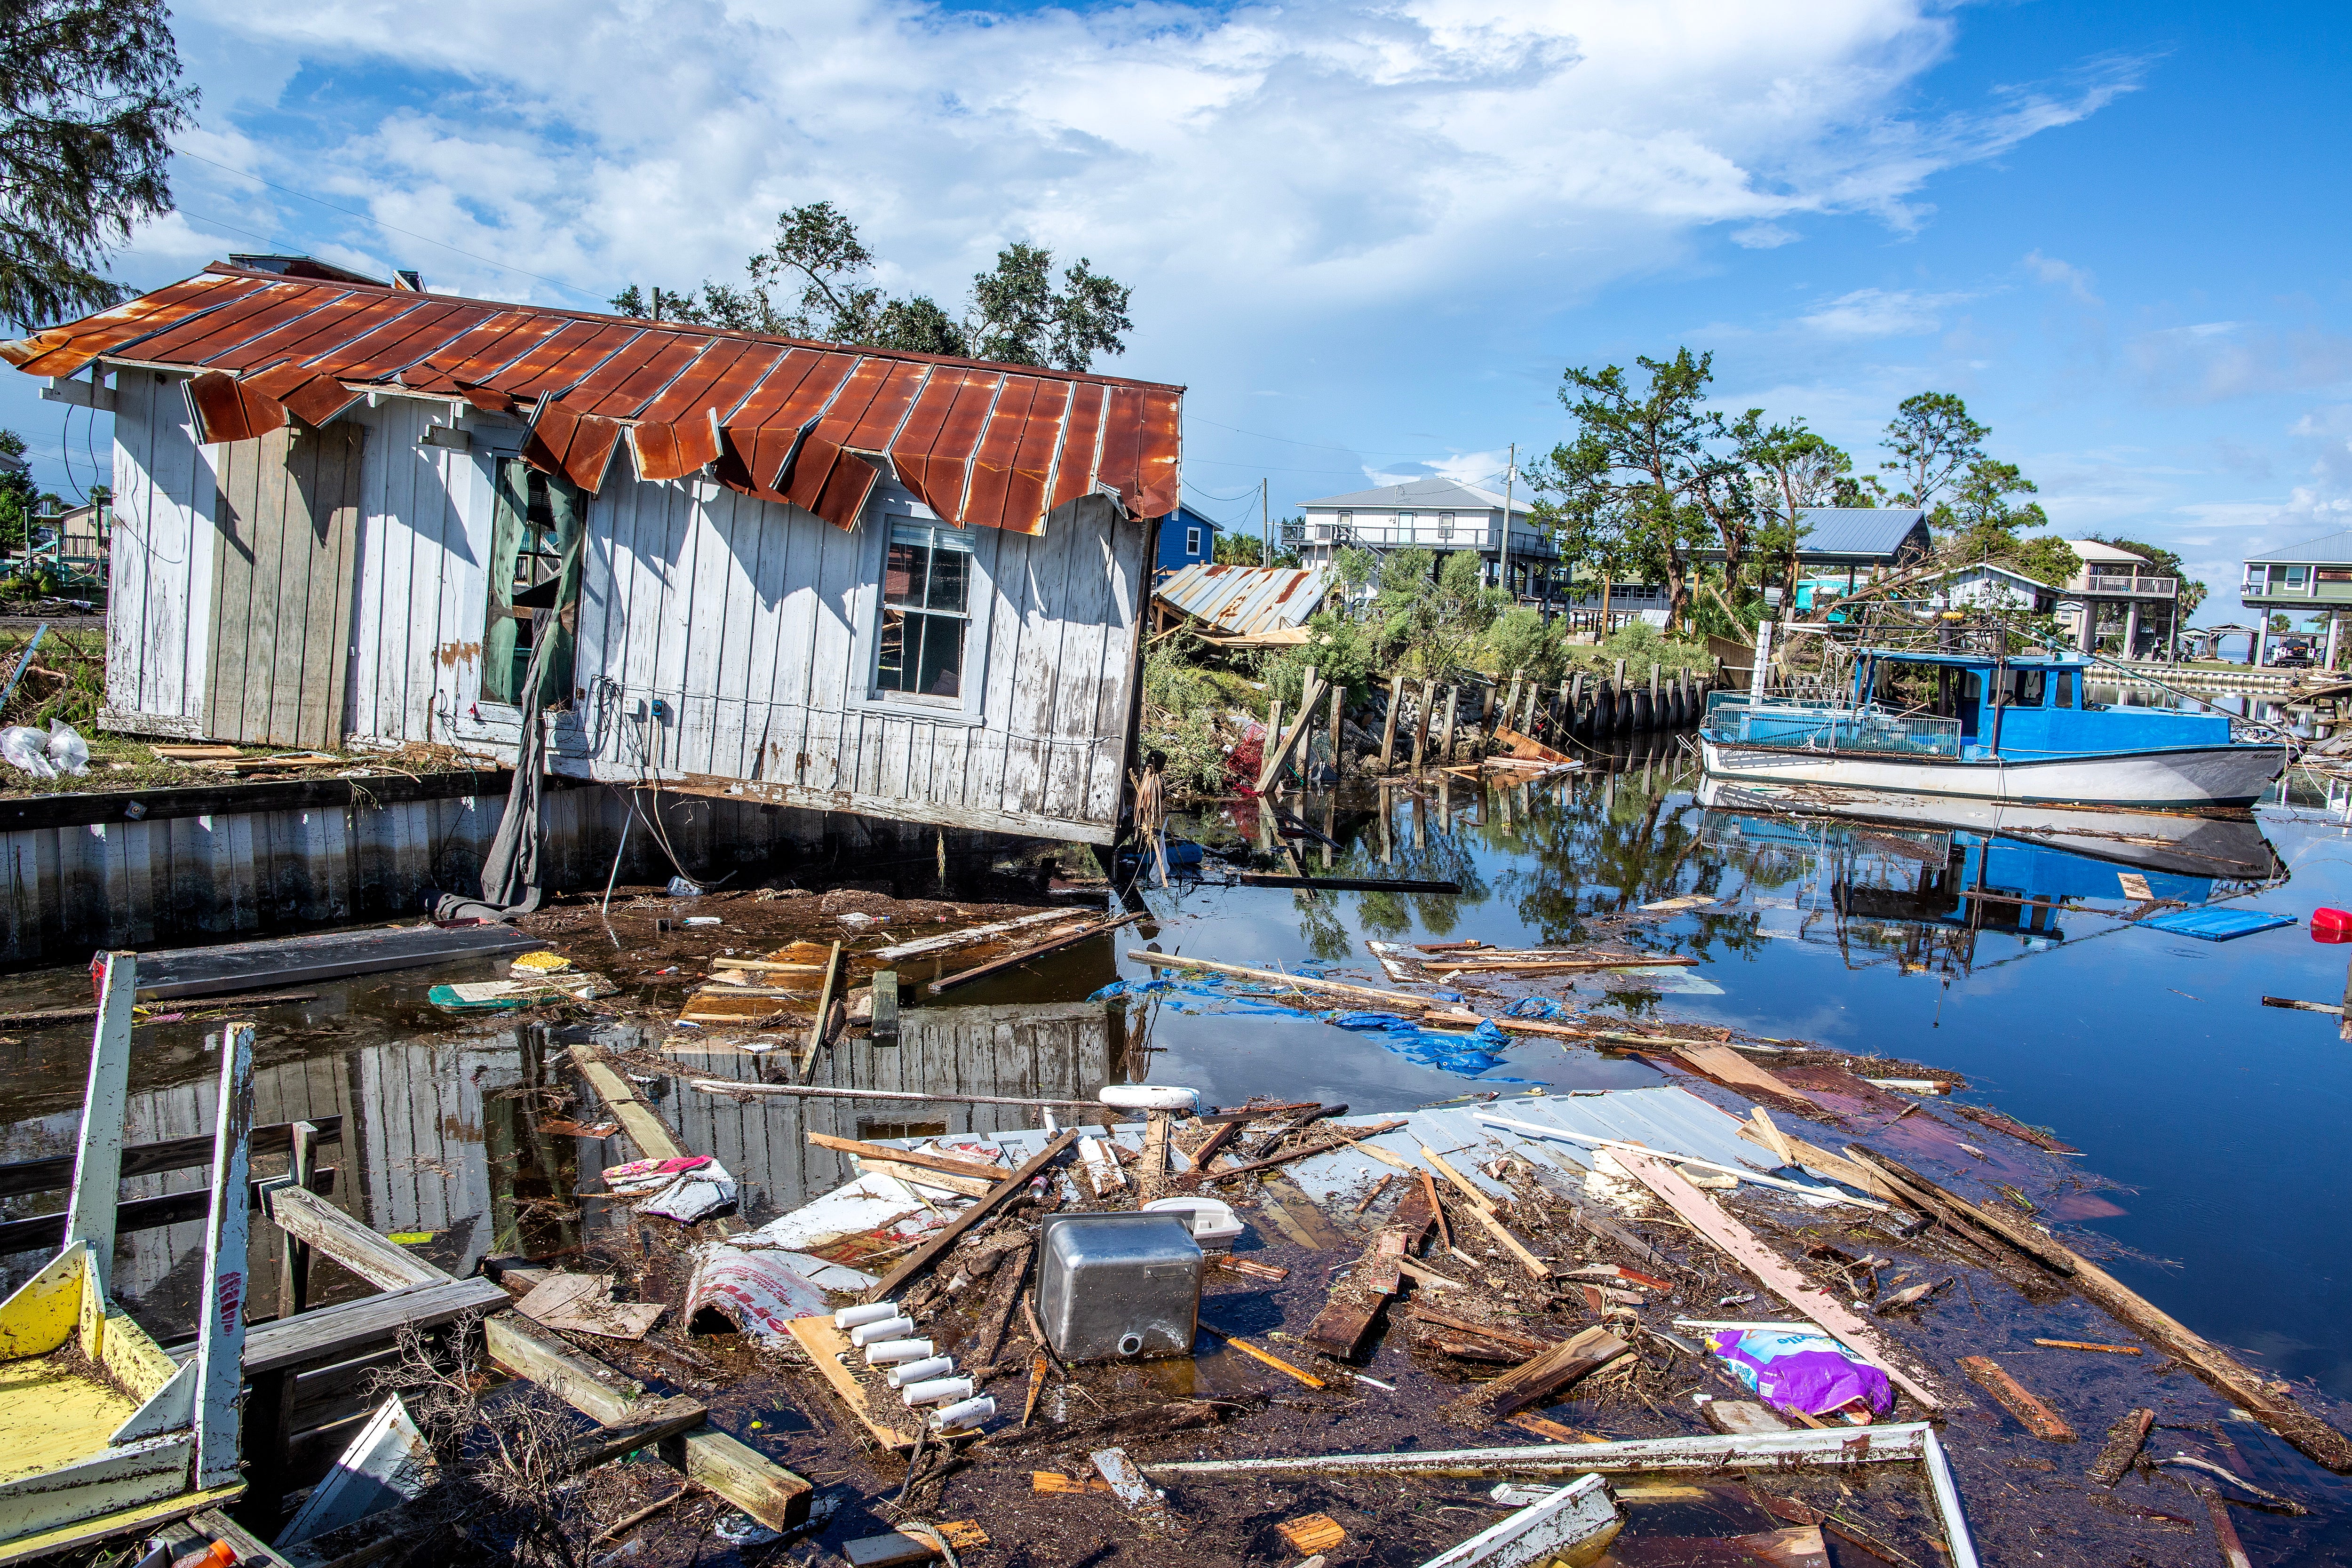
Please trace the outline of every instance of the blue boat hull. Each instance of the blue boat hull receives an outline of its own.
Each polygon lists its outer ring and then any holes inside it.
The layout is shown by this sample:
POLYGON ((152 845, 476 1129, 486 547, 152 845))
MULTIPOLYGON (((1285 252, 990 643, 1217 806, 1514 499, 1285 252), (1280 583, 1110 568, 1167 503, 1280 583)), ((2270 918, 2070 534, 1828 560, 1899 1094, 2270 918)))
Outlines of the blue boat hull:
POLYGON ((2257 802, 2287 765, 2285 747, 2243 743, 1994 761, 1769 746, 1724 741, 1709 728, 1699 734, 1706 772, 1713 777, 1784 784, 1803 784, 2036 805, 2182 809, 2250 806, 2257 802))

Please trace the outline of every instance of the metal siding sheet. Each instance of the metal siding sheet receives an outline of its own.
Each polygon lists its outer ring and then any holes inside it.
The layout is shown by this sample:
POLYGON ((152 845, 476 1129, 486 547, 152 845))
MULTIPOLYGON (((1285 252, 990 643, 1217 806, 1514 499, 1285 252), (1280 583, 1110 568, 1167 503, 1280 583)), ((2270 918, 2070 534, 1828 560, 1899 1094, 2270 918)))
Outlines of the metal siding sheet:
POLYGON ((510 412, 514 402, 571 393, 566 414, 662 425, 634 444, 644 474, 680 478, 715 458, 733 487, 775 501, 778 474, 803 429, 819 420, 793 499, 817 506, 839 524, 872 489, 871 464, 845 465, 845 454, 889 455, 941 516, 1035 534, 1051 510, 1107 483, 1142 516, 1172 509, 1180 461, 1179 389, 929 357, 844 352, 658 323, 635 322, 219 268, 79 322, 6 345, 5 357, 36 374, 68 374, 98 356, 136 348, 153 363, 269 373, 247 399, 207 387, 225 427, 269 423, 268 397, 299 401, 304 418, 331 417, 351 401, 338 383, 395 381, 405 391, 465 398, 488 412, 510 412), (706 427, 715 412, 725 438, 706 427))
POLYGON ((1155 597, 1164 605, 1234 635, 1251 636, 1303 626, 1322 600, 1329 586, 1329 569, 1323 565, 1302 569, 1253 568, 1202 563, 1178 570, 1155 591, 1155 597))

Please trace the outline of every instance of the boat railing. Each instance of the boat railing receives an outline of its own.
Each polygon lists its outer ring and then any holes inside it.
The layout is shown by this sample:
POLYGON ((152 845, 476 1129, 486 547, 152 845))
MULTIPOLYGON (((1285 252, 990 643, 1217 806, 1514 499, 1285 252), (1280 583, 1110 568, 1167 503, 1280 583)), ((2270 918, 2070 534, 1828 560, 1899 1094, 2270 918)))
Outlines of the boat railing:
POLYGON ((1720 742, 1843 752, 1846 752, 1959 759, 1962 739, 1960 721, 1927 715, 1895 714, 1874 707, 1856 709, 1849 705, 1774 700, 1757 702, 1741 693, 1713 693, 1708 703, 1707 726, 1720 742))

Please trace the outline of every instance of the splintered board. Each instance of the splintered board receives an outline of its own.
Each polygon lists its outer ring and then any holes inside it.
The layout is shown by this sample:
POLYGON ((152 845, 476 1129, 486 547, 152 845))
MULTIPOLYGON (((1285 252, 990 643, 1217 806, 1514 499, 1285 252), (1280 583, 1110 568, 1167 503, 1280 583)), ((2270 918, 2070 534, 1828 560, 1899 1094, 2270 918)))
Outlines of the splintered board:
POLYGON ((918 1440, 913 1433, 902 1432, 876 1419, 867 1390, 843 1357, 856 1353, 846 1334, 824 1317, 805 1317, 790 1320, 785 1327, 808 1355, 828 1384, 878 1443, 892 1450, 912 1449, 918 1440))

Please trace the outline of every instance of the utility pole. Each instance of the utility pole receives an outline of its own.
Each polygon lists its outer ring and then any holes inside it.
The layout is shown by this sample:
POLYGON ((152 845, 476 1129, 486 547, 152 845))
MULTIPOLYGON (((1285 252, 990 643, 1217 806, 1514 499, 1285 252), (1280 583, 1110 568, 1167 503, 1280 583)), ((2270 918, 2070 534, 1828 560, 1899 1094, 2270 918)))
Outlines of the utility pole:
POLYGON ((1273 564, 1267 503, 1267 479, 1262 477, 1261 483, 1261 566, 1269 566, 1273 564))
POLYGON ((1511 524, 1511 503, 1516 464, 1516 442, 1510 444, 1506 473, 1505 506, 1503 511, 1499 560, 1501 584, 1507 593, 1509 589, 1509 534, 1511 524))

